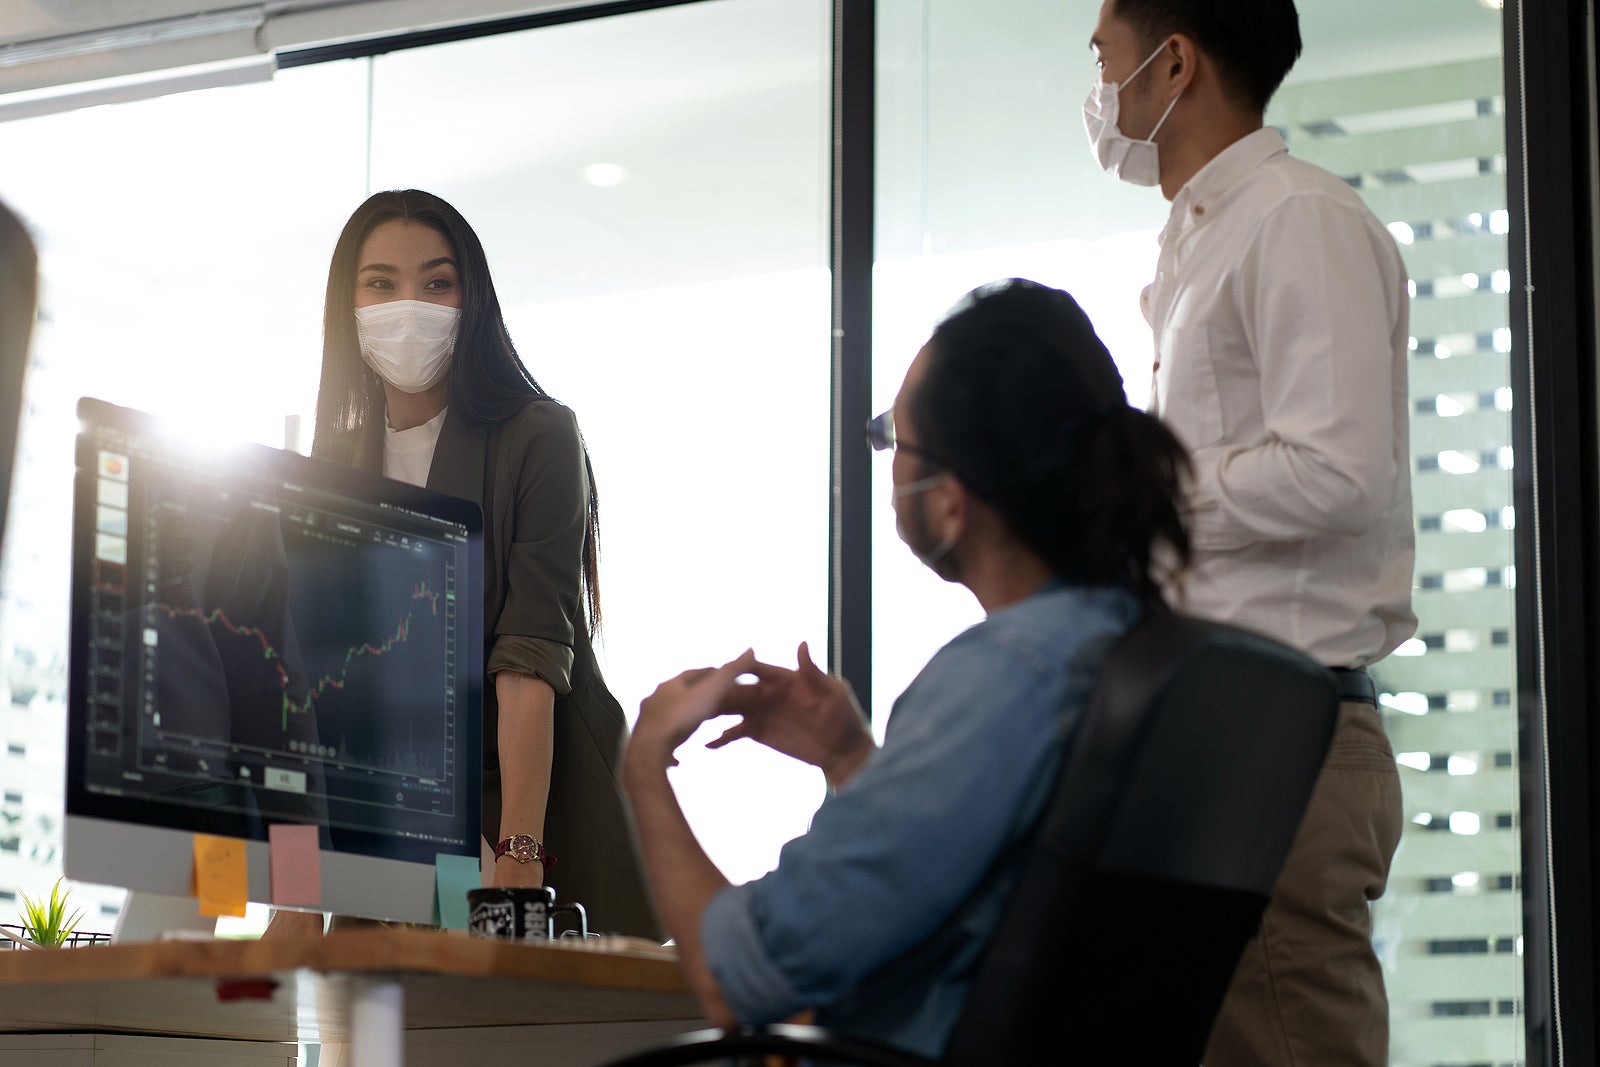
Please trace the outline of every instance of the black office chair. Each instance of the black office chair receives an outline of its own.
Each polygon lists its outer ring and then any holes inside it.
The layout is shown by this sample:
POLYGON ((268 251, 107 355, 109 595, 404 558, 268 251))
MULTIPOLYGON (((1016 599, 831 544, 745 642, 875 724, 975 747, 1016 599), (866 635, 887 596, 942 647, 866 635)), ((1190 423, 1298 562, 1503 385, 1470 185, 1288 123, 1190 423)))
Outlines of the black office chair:
MULTIPOLYGON (((1052 799, 1030 844, 1020 879, 940 1065, 1082 1063, 1197 1064, 1243 949, 1255 932, 1328 750, 1339 706, 1331 674, 1285 645, 1227 626, 1162 611, 1135 627, 1113 647, 1064 762, 1052 799)), ((774 1054, 871 1067, 932 1067, 933 1060, 809 1027, 777 1026, 686 1034, 666 1046, 616 1060, 610 1067, 663 1067, 774 1054)))
POLYGON ((3 538, 22 398, 22 384, 27 358, 28 343, 36 315, 37 263, 34 247, 22 224, 0 203, 0 542, 3 538))

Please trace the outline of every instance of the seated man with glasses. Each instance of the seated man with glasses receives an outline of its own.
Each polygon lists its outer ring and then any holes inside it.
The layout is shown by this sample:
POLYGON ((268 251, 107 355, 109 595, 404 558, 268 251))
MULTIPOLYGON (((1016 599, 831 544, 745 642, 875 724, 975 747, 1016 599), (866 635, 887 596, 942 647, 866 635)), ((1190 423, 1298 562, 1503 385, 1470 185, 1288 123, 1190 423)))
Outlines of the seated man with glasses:
POLYGON ((935 1057, 941 1052, 1016 879, 1014 844, 1028 835, 1048 796, 1064 750, 1111 644, 1150 607, 1189 552, 1179 502, 1188 460, 1162 424, 1125 404, 1120 376, 1086 316, 1068 294, 1021 279, 979 288, 956 306, 912 362, 892 411, 871 421, 866 432, 874 448, 893 451, 894 505, 900 537, 931 571, 972 591, 988 616, 939 650, 895 704, 882 748, 877 747, 847 684, 818 670, 802 643, 796 671, 761 663, 749 651, 720 668, 689 671, 664 683, 644 702, 624 758, 623 779, 657 907, 708 1018, 719 1025, 772 1022, 814 1008, 821 1025, 935 1057), (667 779, 674 752, 706 719, 727 714, 742 716, 713 746, 746 736, 822 769, 832 789, 807 833, 784 847, 777 870, 749 884, 730 886, 693 837, 667 779))

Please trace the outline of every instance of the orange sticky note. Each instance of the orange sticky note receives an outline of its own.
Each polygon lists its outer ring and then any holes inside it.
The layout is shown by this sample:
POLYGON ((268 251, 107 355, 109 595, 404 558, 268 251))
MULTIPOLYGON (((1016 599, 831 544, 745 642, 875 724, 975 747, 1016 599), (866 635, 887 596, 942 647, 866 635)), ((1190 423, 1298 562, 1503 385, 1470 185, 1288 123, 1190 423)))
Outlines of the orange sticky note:
POLYGON ((246 844, 243 840, 196 833, 194 837, 194 886, 201 914, 208 916, 245 916, 248 894, 246 844))
POLYGON ((274 824, 269 826, 269 849, 271 900, 273 904, 315 906, 321 904, 320 860, 318 828, 312 825, 274 824))

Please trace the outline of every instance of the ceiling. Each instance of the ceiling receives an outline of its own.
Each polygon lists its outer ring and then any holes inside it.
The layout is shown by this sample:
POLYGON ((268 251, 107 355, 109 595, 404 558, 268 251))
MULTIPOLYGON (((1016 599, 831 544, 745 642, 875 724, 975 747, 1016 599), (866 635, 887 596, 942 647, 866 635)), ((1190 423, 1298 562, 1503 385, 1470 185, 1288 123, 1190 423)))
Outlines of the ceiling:
MULTIPOLYGON (((0 94, 21 87, 6 61, 6 46, 81 36, 154 23, 175 24, 204 15, 255 13, 263 28, 253 35, 256 49, 269 51, 521 14, 591 6, 599 0, 453 0, 447 5, 431 0, 270 0, 253 4, 195 0, 0 0, 0 94)), ((1480 55, 1497 44, 1501 13, 1480 0, 1300 0, 1302 28, 1308 46, 1298 72, 1302 78, 1337 75, 1358 54, 1366 64, 1403 66, 1466 54, 1480 55)), ((987 3, 879 0, 880 21, 926 15, 929 25, 951 18, 970 24, 969 44, 995 38, 986 28, 1002 28, 1021 15, 1091 26, 1097 10, 1093 0, 1080 0, 1063 13, 1061 4, 1013 0, 1002 18, 987 3)), ((111 65, 57 63, 37 72, 29 81, 79 81, 102 75, 111 65)), ((1006 38, 1007 51, 1055 43, 1056 34, 1039 39, 1006 38)))
POLYGON ((589 6, 598 0, 452 0, 448 5, 427 0, 268 0, 264 2, 179 0, 0 0, 0 94, 203 64, 270 55, 288 49, 480 21, 492 18, 589 6))
MULTIPOLYGON (((497 256, 546 299, 824 266, 827 254, 828 0, 709 0, 703 3, 384 55, 370 64, 348 61, 277 72, 276 82, 46 119, 33 139, 0 121, 0 159, 10 150, 33 164, 0 168, 0 192, 27 214, 45 200, 77 213, 117 210, 99 195, 98 172, 80 189, 43 162, 63 143, 99 145, 136 201, 175 195, 186 210, 228 212, 228 194, 278 195, 285 205, 316 199, 320 184, 336 206, 300 211, 311 247, 324 247, 365 188, 413 185, 447 191, 483 232, 500 234, 497 256), (171 171, 155 166, 162 159, 190 159, 180 139, 213 128, 224 158, 171 171), (586 165, 624 164, 630 179, 618 188, 597 188, 580 178, 586 165), (341 131, 333 148, 310 148, 309 108, 341 131), (259 132, 240 141, 229 117, 259 132), (235 182, 228 167, 251 168, 235 182)), ((1099 6, 1092 0, 878 0, 878 255, 885 260, 1156 229, 1166 213, 1159 197, 1103 179, 1085 149, 1078 108, 1093 73, 1086 44, 1099 6)), ((1290 81, 1301 82, 1499 53, 1501 15, 1475 0, 1300 0, 1305 53, 1290 81)), ((47 72, 6 66, 3 42, 38 41, 214 10, 196 0, 0 0, 0 85, 40 82, 47 72)), ((282 1, 247 7, 265 20, 251 47, 283 48, 354 36, 376 36, 437 24, 443 4, 413 0, 282 1)), ((452 0, 451 22, 579 5, 570 1, 452 0)), ((53 61, 54 71, 116 55, 53 61)))

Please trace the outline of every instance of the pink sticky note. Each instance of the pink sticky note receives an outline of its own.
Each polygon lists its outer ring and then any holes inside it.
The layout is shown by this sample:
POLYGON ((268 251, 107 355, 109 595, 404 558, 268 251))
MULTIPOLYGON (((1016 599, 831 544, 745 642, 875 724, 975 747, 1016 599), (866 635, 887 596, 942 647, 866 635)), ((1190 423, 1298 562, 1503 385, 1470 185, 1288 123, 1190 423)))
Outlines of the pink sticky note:
POLYGON ((273 904, 315 906, 321 903, 320 859, 317 826, 308 825, 276 824, 269 826, 271 899, 273 904))

